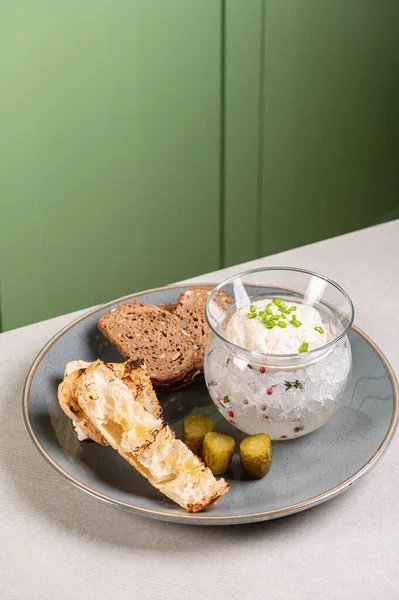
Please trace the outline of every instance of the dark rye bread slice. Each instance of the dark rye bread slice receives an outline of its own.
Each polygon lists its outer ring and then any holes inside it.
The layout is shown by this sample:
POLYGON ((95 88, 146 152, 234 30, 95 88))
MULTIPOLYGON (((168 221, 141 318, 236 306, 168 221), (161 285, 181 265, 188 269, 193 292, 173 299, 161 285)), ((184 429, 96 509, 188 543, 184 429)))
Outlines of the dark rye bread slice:
POLYGON ((203 370, 193 369, 181 380, 169 385, 161 385, 163 384, 157 386, 157 390, 162 391, 175 391, 186 387, 190 385, 199 381, 203 380, 204 378, 203 370))
POLYGON ((155 306, 134 301, 113 309, 100 318, 98 326, 104 335, 116 346, 123 356, 129 360, 143 358, 153 385, 158 387, 171 386, 183 379, 191 371, 196 360, 196 355, 192 338, 182 330, 178 319, 169 312, 162 310, 155 306))
POLYGON ((158 307, 159 308, 162 310, 169 311, 167 312, 172 312, 173 309, 175 305, 173 304, 159 304, 158 307))
MULTIPOLYGON (((197 354, 197 358, 194 367, 194 371, 203 370, 204 366, 204 354, 205 346, 211 334, 211 332, 205 318, 205 304, 210 294, 214 288, 207 286, 197 286, 188 289, 181 293, 173 310, 171 312, 179 318, 181 327, 193 338, 197 354)), ((215 300, 222 310, 226 310, 234 301, 230 295, 223 291, 219 291, 215 296, 215 300)))

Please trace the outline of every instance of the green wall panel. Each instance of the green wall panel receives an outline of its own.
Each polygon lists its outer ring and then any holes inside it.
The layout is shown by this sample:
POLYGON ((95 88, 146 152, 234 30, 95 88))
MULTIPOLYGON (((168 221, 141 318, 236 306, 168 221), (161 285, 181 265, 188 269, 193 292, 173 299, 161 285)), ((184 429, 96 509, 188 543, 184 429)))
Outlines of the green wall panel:
POLYGON ((214 0, 78 0, 12 0, 2 2, 0 24, 0 216, 0 279, 3 328, 7 329, 108 300, 118 296, 218 268, 220 253, 220 177, 221 3, 214 0))
POLYGON ((264 26, 264 9, 262 0, 226 0, 224 47, 225 54, 224 67, 224 247, 224 262, 228 265, 257 258, 260 252, 258 231, 260 203, 259 176, 259 152, 262 141, 261 131, 262 87, 262 58, 264 26))
POLYGON ((262 200, 260 254, 265 255, 374 224, 387 218, 399 216, 399 177, 397 143, 399 132, 399 3, 389 0, 349 0, 343 3, 332 0, 267 0, 265 9, 262 174, 262 200))
POLYGON ((122 294, 186 277, 321 239, 399 216, 399 181, 396 142, 399 132, 399 35, 399 3, 388 0, 350 0, 346 2, 306 0, 91 0, 66 2, 59 0, 10 0, 1 2, 0 17, 0 316, 6 329, 107 300, 122 294))

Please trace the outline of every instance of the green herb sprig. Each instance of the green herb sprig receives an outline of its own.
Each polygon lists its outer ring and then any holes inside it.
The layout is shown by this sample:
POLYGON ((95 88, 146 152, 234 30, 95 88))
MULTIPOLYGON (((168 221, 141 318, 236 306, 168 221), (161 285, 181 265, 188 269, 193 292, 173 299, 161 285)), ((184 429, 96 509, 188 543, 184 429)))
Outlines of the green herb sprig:
POLYGON ((285 381, 286 390, 284 391, 287 391, 292 388, 301 389, 303 389, 303 385, 300 381, 296 379, 295 381, 285 381))

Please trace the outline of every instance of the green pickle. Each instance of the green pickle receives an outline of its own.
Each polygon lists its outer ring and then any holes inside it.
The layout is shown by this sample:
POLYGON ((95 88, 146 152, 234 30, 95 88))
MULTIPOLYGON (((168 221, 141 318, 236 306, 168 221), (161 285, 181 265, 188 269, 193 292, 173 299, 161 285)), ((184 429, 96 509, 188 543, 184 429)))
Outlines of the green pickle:
POLYGON ((235 448, 235 440, 231 437, 227 435, 215 432, 208 432, 204 438, 202 452, 202 457, 205 464, 216 475, 222 475, 228 471, 230 467, 235 448))
POLYGON ((254 478, 259 479, 265 476, 270 470, 272 462, 272 453, 271 438, 266 434, 262 433, 260 434, 252 435, 242 440, 240 444, 240 456, 241 466, 247 474, 254 478))
POLYGON ((184 421, 184 434, 183 441, 194 454, 201 456, 203 441, 206 433, 213 431, 214 425, 213 421, 209 418, 199 415, 189 415, 184 421))

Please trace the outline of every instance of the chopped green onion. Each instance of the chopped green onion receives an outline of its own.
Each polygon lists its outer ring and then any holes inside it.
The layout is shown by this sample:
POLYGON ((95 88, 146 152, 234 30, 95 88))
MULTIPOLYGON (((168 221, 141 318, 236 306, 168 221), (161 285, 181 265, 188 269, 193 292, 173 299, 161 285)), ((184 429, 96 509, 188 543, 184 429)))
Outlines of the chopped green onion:
POLYGON ((258 314, 259 317, 262 318, 263 318, 263 317, 265 314, 265 312, 263 311, 259 311, 258 314))
POLYGON ((273 305, 270 303, 266 306, 265 311, 265 312, 267 315, 271 315, 272 314, 272 310, 271 312, 270 307, 273 305))
POLYGON ((291 306, 288 310, 289 313, 296 311, 297 306, 296 308, 296 306, 291 306))
POLYGON ((299 347, 299 352, 303 353, 308 351, 308 346, 310 345, 306 342, 303 342, 299 347))
POLYGON ((269 319, 269 320, 265 322, 265 325, 268 327, 266 328, 273 329, 271 328, 275 327, 276 323, 271 319, 269 319))
POLYGON ((277 306, 280 311, 285 313, 287 310, 287 306, 285 302, 281 299, 278 298, 274 299, 273 298, 273 303, 277 306))
POLYGON ((287 319, 287 315, 283 313, 282 312, 281 316, 283 319, 287 319))
POLYGON ((251 313, 255 313, 256 311, 256 306, 254 305, 250 305, 249 309, 251 313))
POLYGON ((279 321, 277 324, 278 326, 282 328, 286 328, 287 327, 287 323, 284 321, 279 321))
POLYGON ((283 314, 288 314, 288 310, 286 305, 283 303, 279 305, 278 310, 283 314))
POLYGON ((278 321, 280 319, 280 315, 276 314, 273 314, 271 317, 272 320, 274 320, 278 321))
POLYGON ((315 329, 313 330, 315 330, 321 334, 324 334, 324 331, 322 327, 321 326, 317 326, 313 328, 315 329))
POLYGON ((291 322, 291 324, 298 328, 298 326, 299 328, 302 324, 303 323, 295 319, 294 316, 293 316, 290 322, 291 322))
POLYGON ((251 319, 256 318, 256 314, 254 313, 248 313, 247 316, 248 319, 251 319))

